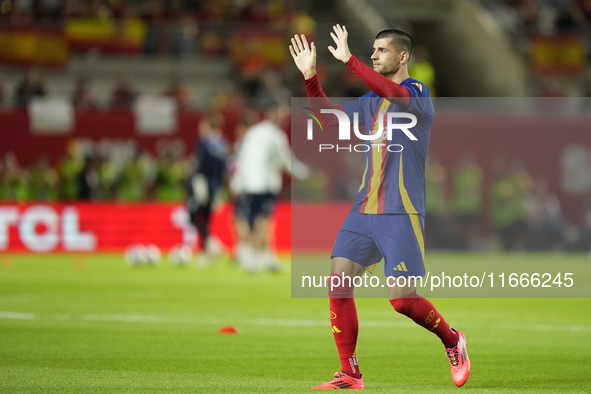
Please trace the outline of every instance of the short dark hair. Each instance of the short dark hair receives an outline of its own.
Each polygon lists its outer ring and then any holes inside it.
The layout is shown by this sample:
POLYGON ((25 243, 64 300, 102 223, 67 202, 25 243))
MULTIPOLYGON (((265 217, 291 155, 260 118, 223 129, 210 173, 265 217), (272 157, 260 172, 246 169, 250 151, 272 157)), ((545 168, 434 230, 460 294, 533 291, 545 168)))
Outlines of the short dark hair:
POLYGON ((394 48, 399 51, 405 51, 411 56, 414 50, 414 42, 410 34, 405 31, 401 29, 395 28, 380 31, 376 36, 375 39, 390 38, 392 41, 394 48))

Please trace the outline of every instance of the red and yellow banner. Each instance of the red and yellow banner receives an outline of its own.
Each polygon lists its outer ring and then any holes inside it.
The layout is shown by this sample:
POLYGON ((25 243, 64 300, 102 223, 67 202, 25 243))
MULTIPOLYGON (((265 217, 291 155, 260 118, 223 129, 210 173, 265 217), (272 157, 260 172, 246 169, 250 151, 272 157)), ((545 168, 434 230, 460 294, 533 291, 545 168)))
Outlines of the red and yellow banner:
POLYGON ((532 37, 531 42, 531 62, 534 70, 540 73, 563 74, 574 74, 583 73, 586 68, 586 57, 582 38, 573 34, 572 36, 552 36, 554 37, 538 36, 532 37))
POLYGON ((69 19, 65 21, 64 30, 66 39, 73 49, 80 50, 84 50, 94 48, 107 52, 137 53, 141 52, 147 33, 147 28, 146 23, 139 19, 132 18, 119 21, 114 20, 88 19, 69 19))
POLYGON ((266 67, 278 67, 284 65, 289 56, 285 44, 285 35, 277 32, 239 31, 234 36, 231 43, 231 56, 241 69, 249 69, 255 67, 259 67, 262 69, 266 67))
POLYGON ((36 65, 41 66, 60 67, 65 65, 69 56, 69 49, 68 44, 61 29, 53 29, 9 28, 0 28, 0 63, 25 66, 36 65))

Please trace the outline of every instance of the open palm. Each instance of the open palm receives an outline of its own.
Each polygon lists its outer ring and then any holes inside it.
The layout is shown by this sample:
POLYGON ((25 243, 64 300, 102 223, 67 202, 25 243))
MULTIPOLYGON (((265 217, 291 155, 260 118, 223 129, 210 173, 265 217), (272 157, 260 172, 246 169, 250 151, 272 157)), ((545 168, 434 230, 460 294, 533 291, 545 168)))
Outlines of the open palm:
POLYGON ((300 70, 306 79, 310 78, 316 74, 316 49, 313 42, 309 45, 305 36, 302 33, 301 38, 296 34, 291 40, 292 45, 289 46, 290 52, 298 69, 300 70))
POLYGON ((342 27, 338 24, 333 26, 334 32, 331 32, 330 34, 334 41, 336 45, 336 49, 332 46, 327 47, 331 53, 336 59, 341 60, 344 64, 350 59, 351 53, 349 49, 347 40, 348 38, 348 33, 344 24, 342 27))

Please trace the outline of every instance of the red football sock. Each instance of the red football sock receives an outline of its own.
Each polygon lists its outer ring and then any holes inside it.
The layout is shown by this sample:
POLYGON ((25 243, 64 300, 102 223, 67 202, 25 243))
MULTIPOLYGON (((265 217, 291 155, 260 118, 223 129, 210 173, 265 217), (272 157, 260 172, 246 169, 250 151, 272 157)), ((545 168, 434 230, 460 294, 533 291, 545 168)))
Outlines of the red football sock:
POLYGON ((410 318, 419 325, 431 331, 437 335, 446 347, 450 347, 456 343, 458 339, 458 335, 450 329, 449 325, 429 300, 420 296, 415 291, 408 296, 401 298, 391 299, 390 302, 396 311, 410 318))
MULTIPOLYGON (((353 297, 353 287, 351 283, 345 279, 345 283, 333 288, 329 287, 331 327, 339 354, 343 371, 347 372, 351 377, 360 378, 360 373, 358 365, 356 349, 358 333, 358 320, 355 303, 353 297)), ((340 279, 339 275, 331 274, 331 280, 334 275, 340 279)))

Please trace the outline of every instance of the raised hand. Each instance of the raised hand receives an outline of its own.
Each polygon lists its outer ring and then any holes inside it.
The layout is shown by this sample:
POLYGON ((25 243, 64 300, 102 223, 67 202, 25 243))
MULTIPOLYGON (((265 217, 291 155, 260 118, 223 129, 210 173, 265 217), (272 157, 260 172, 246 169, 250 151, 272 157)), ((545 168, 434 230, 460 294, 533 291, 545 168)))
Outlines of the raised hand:
POLYGON ((328 47, 329 50, 336 59, 341 60, 344 64, 349 60, 352 55, 349 49, 347 41, 348 33, 344 25, 342 27, 338 24, 333 26, 334 34, 332 31, 330 34, 334 41, 337 47, 335 48, 331 46, 328 47))
POLYGON ((305 35, 301 34, 301 38, 296 34, 291 40, 292 45, 289 46, 290 52, 298 69, 301 71, 305 79, 308 79, 316 75, 316 49, 313 41, 309 46, 305 35))

